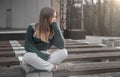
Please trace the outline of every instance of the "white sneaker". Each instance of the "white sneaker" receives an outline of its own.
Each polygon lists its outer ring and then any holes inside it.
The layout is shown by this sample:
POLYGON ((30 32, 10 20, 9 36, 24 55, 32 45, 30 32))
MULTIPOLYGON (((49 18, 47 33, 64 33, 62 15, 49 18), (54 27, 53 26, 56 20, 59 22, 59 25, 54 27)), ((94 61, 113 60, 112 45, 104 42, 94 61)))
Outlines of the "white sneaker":
POLYGON ((60 63, 62 64, 57 64, 55 65, 55 69, 53 69, 53 71, 57 71, 66 70, 72 70, 73 68, 73 64, 69 63, 60 63))

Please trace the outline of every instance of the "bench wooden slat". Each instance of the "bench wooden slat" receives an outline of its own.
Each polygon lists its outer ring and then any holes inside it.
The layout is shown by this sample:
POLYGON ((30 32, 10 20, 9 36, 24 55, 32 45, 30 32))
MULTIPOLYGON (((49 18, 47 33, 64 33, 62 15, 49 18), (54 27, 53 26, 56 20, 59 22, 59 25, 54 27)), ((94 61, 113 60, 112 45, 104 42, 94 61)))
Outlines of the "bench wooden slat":
POLYGON ((18 58, 16 57, 0 57, 0 66, 6 66, 15 65, 19 65, 20 63, 18 58))
POLYGON ((85 75, 90 74, 95 74, 104 73, 115 72, 119 72, 120 70, 120 61, 116 62, 118 61, 113 62, 115 61, 111 62, 103 62, 89 63, 78 63, 74 64, 74 68, 73 69, 75 70, 67 71, 60 71, 52 73, 55 75, 53 77, 69 76, 80 75, 85 74, 83 75, 87 74, 85 75))
POLYGON ((14 57, 15 55, 16 54, 12 51, 0 51, 0 57, 14 57))
MULTIPOLYGON (((66 45, 88 45, 90 44, 84 43, 66 43, 66 45)), ((24 46, 24 43, 19 43, 23 46, 24 46)))
POLYGON ((77 54, 72 54, 68 55, 68 58, 64 61, 81 61, 90 60, 88 61, 92 60, 96 60, 100 59, 98 60, 109 59, 115 59, 120 58, 120 52, 103 52, 99 53, 91 53, 77 54))
POLYGON ((104 47, 102 48, 78 48, 72 49, 74 48, 68 49, 67 49, 69 53, 88 53, 101 52, 113 52, 120 51, 120 48, 112 48, 104 47))
POLYGON ((13 50, 12 47, 2 47, 1 46, 0 51, 12 51, 13 50))
MULTIPOLYGON (((99 45, 70 45, 66 46, 66 48, 72 50, 71 48, 74 48, 76 50, 75 48, 91 48, 91 47, 94 48, 94 47, 97 48, 101 48, 103 46, 99 45)), ((13 48, 11 47, 2 47, 1 46, 0 51, 6 51, 13 50, 13 48)), ((79 49, 81 50, 83 49, 79 49)), ((54 48, 54 47, 53 46, 53 48, 54 48)))
MULTIPOLYGON (((116 72, 120 71, 120 62, 97 62, 95 63, 80 63, 74 64, 74 66, 73 70, 67 71, 59 71, 53 72, 53 77, 70 76, 78 75, 87 74, 85 75, 90 74, 94 74, 105 73, 112 72, 116 72)), ((10 68, 4 68, 0 69, 0 77, 9 77, 7 76, 12 77, 25 77, 25 73, 24 72, 20 67, 12 67, 10 68)))
POLYGON ((26 77, 25 73, 21 68, 20 66, 12 66, 14 67, 4 68, 0 68, 0 77, 26 77))
POLYGON ((66 48, 100 48, 104 46, 98 45, 66 45, 66 48))
POLYGON ((3 47, 11 47, 11 45, 7 44, 2 44, 1 46, 0 44, 0 48, 3 47))
MULTIPOLYGON (((66 41, 66 44, 69 45, 87 45, 90 44, 86 42, 82 42, 72 41, 66 41)), ((18 42, 23 45, 24 45, 25 41, 23 40, 18 40, 18 42)))
MULTIPOLYGON (((99 48, 99 46, 102 47, 99 44, 98 48, 97 45, 92 45, 82 44, 74 42, 67 42, 66 48, 68 49, 69 55, 67 59, 64 61, 79 61, 88 60, 105 59, 111 59, 120 58, 120 49, 115 48, 99 48), (92 47, 94 48, 91 48, 92 47)), ((101 73, 109 72, 113 72, 120 71, 120 65, 118 61, 113 61, 115 62, 100 62, 84 63, 77 63, 79 62, 74 63, 74 65, 73 70, 68 71, 64 71, 54 72, 53 71, 54 77, 66 76, 73 75, 90 74, 101 73)), ((21 62, 17 59, 19 58, 13 57, 0 57, 0 66, 6 66, 15 65, 19 65, 20 63, 21 62)), ((18 76, 22 77, 21 75, 25 76, 24 75, 24 72, 23 72, 19 74, 19 71, 18 74, 14 72, 17 72, 15 71, 9 71, 14 69, 13 68, 11 69, 6 69, 6 71, 2 72, 1 72, 2 70, 0 69, 0 77, 6 77, 7 75, 1 73, 5 73, 11 76, 8 77, 14 77, 18 76)), ((5 56, 5 54, 1 51, 3 50, 5 51, 3 52, 8 52, 6 55, 9 54, 11 54, 8 51, 13 50, 12 47, 5 47, 4 44, 2 48, 0 48, 1 53, 0 54, 0 55, 4 54, 5 56)), ((24 41, 22 41, 23 46, 24 45, 24 41)), ((19 48, 18 50, 20 50, 19 48)), ((22 50, 24 50, 23 48, 22 50)))
POLYGON ((70 43, 66 43, 66 45, 88 45, 88 43, 76 43, 68 42, 70 43))
POLYGON ((0 45, 3 44, 10 44, 9 41, 0 41, 0 45))
MULTIPOLYGON (((87 43, 66 43, 66 45, 90 45, 87 43)), ((24 46, 24 43, 19 43, 23 46, 24 46)))
MULTIPOLYGON (((98 45, 67 45, 64 47, 69 48, 99 48, 104 46, 98 45)), ((7 49, 10 49, 11 46, 9 45, 0 45, 0 47, 3 47, 4 50, 5 46, 7 49)), ((53 48, 55 48, 54 46, 53 48)), ((0 48, 1 50, 2 48, 0 48)))
MULTIPOLYGON (((78 41, 72 40, 65 40, 66 43, 80 43, 78 41)), ((24 40, 17 40, 18 42, 23 43, 26 41, 24 40)))
MULTIPOLYGON (((66 45, 65 48, 67 49, 71 49, 74 48, 72 49, 79 48, 102 48, 104 46, 98 45, 66 45)), ((56 47, 52 46, 52 49, 56 49, 56 47)))

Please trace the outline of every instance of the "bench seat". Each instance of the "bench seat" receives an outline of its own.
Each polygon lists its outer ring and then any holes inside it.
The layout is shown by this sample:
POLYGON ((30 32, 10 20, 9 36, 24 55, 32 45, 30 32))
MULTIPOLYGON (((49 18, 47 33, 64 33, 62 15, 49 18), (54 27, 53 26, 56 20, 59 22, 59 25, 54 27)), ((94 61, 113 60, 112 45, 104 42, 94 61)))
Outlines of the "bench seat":
MULTIPOLYGON (((96 62, 92 63, 94 62, 90 63, 74 63, 73 66, 74 66, 72 70, 66 71, 65 70, 61 71, 50 72, 48 73, 53 73, 51 74, 53 75, 48 77, 58 77, 67 76, 65 77, 69 76, 80 75, 95 74, 105 73, 114 72, 119 72, 120 70, 120 61, 114 61, 112 62, 96 62)), ((0 77, 26 77, 25 74, 25 73, 21 68, 20 66, 16 66, 18 67, 3 68, 0 69, 0 77)), ((38 73, 42 73, 42 71, 37 71, 38 73)), ((47 74, 48 72, 45 73, 47 74)))
POLYGON ((74 70, 67 71, 63 71, 53 72, 53 77, 57 77, 68 76, 80 75, 95 74, 105 73, 116 72, 120 72, 120 61, 114 61, 116 62, 112 61, 114 62, 101 62, 87 63, 78 63, 74 64, 74 69, 73 67, 74 70))
POLYGON ((6 68, 8 67, 0 67, 0 77, 26 77, 26 75, 23 69, 22 70, 20 66, 14 66, 10 67, 6 68))
POLYGON ((16 57, 0 57, 0 66, 6 66, 19 65, 20 63, 19 59, 16 57))
POLYGON ((74 48, 67 49, 69 53, 88 53, 101 52, 115 52, 120 51, 120 48, 112 48, 108 47, 104 47, 102 48, 76 48, 72 49, 74 48))
POLYGON ((115 60, 120 59, 120 52, 103 52, 99 53, 91 53, 77 54, 69 54, 67 59, 63 61, 68 61, 66 62, 71 61, 89 61, 96 60, 101 61, 106 59, 111 60, 115 60))
MULTIPOLYGON (((90 45, 84 44, 76 43, 72 42, 71 44, 68 40, 66 47, 69 53, 68 58, 62 62, 69 62, 73 63, 74 66, 72 70, 66 71, 65 70, 61 71, 49 72, 49 73, 53 73, 48 77, 56 77, 67 76, 80 75, 85 74, 83 75, 92 74, 104 73, 115 72, 120 72, 120 62, 119 60, 109 61, 98 61, 100 62, 92 61, 93 60, 113 59, 117 59, 120 58, 120 49, 118 48, 111 48, 103 47, 99 47, 99 45, 96 45, 96 48, 95 45, 90 45), (89 61, 87 62, 79 62, 81 61, 89 61), (94 48, 90 48, 87 46, 90 46, 94 48)), ((6 47, 4 43, 1 43, 0 57, 0 77, 26 77, 26 76, 25 72, 21 69, 20 64, 20 62, 21 60, 17 58, 19 57, 24 55, 21 55, 19 56, 19 54, 24 54, 25 52, 24 48, 19 48, 21 47, 17 45, 10 47, 6 42, 6 47), (17 54, 18 56, 16 56, 16 52, 17 54), (16 49, 13 49, 14 48, 16 49), (6 67, 3 67, 4 66, 6 67)), ((42 71, 38 71, 38 73, 43 73, 42 71)), ((24 41, 21 41, 23 44, 24 46, 24 41)), ((46 75, 48 72, 45 72, 46 75)), ((47 75, 46 76, 42 76, 42 77, 46 77, 47 75)), ((31 74, 30 72, 29 74, 31 74)))
POLYGON ((15 55, 16 54, 12 51, 0 51, 0 57, 14 57, 15 55))

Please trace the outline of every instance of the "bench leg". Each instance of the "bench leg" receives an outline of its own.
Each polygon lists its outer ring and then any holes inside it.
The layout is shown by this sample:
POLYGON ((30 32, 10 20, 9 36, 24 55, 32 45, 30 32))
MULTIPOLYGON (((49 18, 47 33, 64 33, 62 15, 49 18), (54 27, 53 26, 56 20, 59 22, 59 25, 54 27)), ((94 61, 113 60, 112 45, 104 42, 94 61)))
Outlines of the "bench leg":
POLYGON ((40 77, 53 77, 53 73, 51 72, 40 72, 40 77))
POLYGON ((32 72, 34 73, 30 73, 26 74, 26 77, 53 77, 53 73, 51 72, 32 72))

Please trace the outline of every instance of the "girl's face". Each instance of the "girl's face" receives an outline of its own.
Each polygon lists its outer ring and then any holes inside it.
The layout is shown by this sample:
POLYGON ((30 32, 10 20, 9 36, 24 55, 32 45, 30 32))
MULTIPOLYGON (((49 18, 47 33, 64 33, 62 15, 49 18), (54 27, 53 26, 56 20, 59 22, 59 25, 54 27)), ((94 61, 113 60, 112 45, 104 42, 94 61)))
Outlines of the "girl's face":
POLYGON ((50 17, 49 20, 50 23, 55 22, 56 22, 57 18, 57 15, 55 11, 53 15, 53 16, 50 17))

